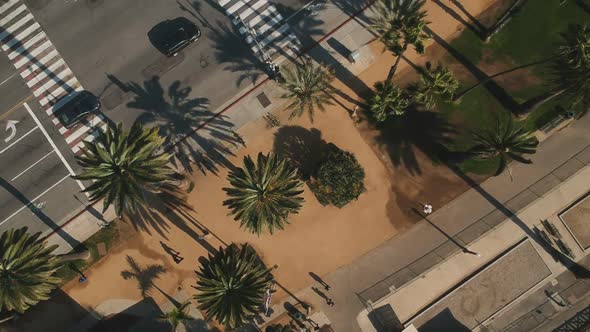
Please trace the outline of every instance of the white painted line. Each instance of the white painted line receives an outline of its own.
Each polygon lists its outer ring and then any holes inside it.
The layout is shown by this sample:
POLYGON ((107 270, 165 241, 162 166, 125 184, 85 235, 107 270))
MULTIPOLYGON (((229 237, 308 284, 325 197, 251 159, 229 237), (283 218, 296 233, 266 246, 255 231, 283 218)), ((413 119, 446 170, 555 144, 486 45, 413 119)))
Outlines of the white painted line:
MULTIPOLYGON (((71 167, 67 162, 47 132, 26 102, 25 101, 24 105, 28 112, 31 116, 37 125, 41 130, 50 144, 52 146, 56 153, 64 164, 66 168, 72 176, 76 175, 72 168, 71 167)), ((78 184, 81 189, 84 190, 85 188, 81 182, 79 180, 75 180, 78 184)))
POLYGON ((270 43, 274 40, 281 36, 289 27, 289 26, 286 22, 282 27, 277 30, 274 31, 263 40, 260 43, 261 47, 263 47, 270 43))
POLYGON ((74 76, 71 70, 67 67, 63 70, 58 73, 53 72, 53 74, 58 74, 54 76, 56 77, 51 77, 48 81, 44 83, 32 93, 37 97, 42 93, 48 90, 60 81, 62 82, 65 81, 66 77, 70 76, 74 76))
POLYGON ((1 40, 12 34, 15 31, 28 22, 33 19, 33 15, 29 13, 26 15, 14 24, 12 26, 5 28, 4 32, 0 33, 0 40, 1 40))
POLYGON ((20 73, 21 77, 25 78, 31 74, 33 72, 39 69, 42 64, 50 63, 49 62, 50 60, 59 55, 56 49, 54 49, 44 57, 28 67, 20 73))
POLYGON ((244 1, 241 0, 239 1, 231 7, 226 10, 228 14, 229 13, 231 16, 235 12, 240 8, 245 5, 244 1))
POLYGON ((18 7, 14 10, 8 15, 4 17, 4 18, 0 20, 0 26, 5 26, 13 19, 21 13, 26 10, 26 6, 24 5, 20 5, 22 6, 18 7))
POLYGON ((108 126, 108 123, 104 123, 104 125, 96 130, 86 137, 72 148, 73 152, 76 153, 84 146, 84 141, 89 142, 91 142, 95 140, 100 134, 101 133, 105 132, 108 126))
POLYGON ((251 28, 252 27, 256 28, 256 24, 257 24, 262 21, 262 20, 278 14, 278 13, 274 7, 273 5, 265 10, 248 22, 251 28))
POLYGON ((77 130, 66 138, 66 142, 69 144, 74 141, 82 135, 82 134, 95 128, 96 124, 97 125, 104 120, 100 114, 98 115, 99 121, 95 124, 93 124, 94 120, 94 116, 92 121, 91 119, 91 121, 90 126, 83 125, 77 130))
POLYGON ((282 17, 280 16, 275 16, 273 19, 267 22, 257 30, 256 30, 260 36, 270 29, 281 22, 282 21, 282 17))
POLYGON ((52 44, 50 40, 46 40, 44 43, 37 47, 33 50, 25 55, 21 56, 24 57, 14 64, 14 65, 17 69, 23 66, 25 63, 30 62, 36 62, 36 58, 40 53, 44 51, 48 48, 52 46, 52 44))
POLYGON ((19 1, 20 0, 9 0, 8 2, 1 6, 0 7, 0 14, 4 12, 9 8, 13 6, 13 5, 19 1))
MULTIPOLYGON (((31 200, 29 204, 30 204, 42 197, 45 194, 68 178, 70 177, 70 175, 66 175, 66 176, 44 191, 39 195, 31 200)), ((6 222, 24 209, 27 208, 27 205, 23 205, 23 206, 8 217, 1 222, 0 221, 0 225, 4 224, 6 222)))
POLYGON ((70 81, 64 83, 64 84, 53 90, 48 92, 50 96, 44 97, 44 98, 40 100, 40 105, 44 106, 51 100, 52 100, 56 98, 64 92, 66 91, 66 88, 70 88, 74 89, 79 84, 75 76, 68 80, 70 81))
POLYGON ((46 36, 44 32, 42 30, 24 44, 12 52, 8 54, 9 59, 11 59, 11 60, 20 55, 22 55, 22 53, 40 40, 42 39, 46 36))
POLYGON ((39 128, 37 127, 35 127, 31 129, 26 133, 22 136, 18 138, 18 139, 14 141, 2 150, 0 150, 0 154, 4 153, 6 151, 20 141, 37 129, 39 128))
POLYGON ((219 4, 222 8, 223 7, 232 0, 219 0, 219 4))
POLYGON ((58 59, 60 60, 55 61, 52 65, 42 72, 38 73, 34 76, 34 80, 32 79, 26 82, 30 89, 31 88, 36 85, 42 80, 50 74, 48 73, 53 73, 58 72, 55 70, 63 66, 64 66, 65 69, 70 69, 66 66, 63 65, 65 65, 65 61, 61 58, 58 59))
POLYGON ((2 45, 2 50, 6 51, 11 47, 23 40, 32 32, 37 30, 40 26, 36 21, 35 23, 28 27, 9 41, 2 45))
POLYGON ((246 20, 250 14, 254 12, 258 9, 264 5, 268 3, 268 1, 257 1, 256 3, 252 5, 248 5, 248 9, 247 9, 241 13, 239 15, 242 20, 246 20))
POLYGON ((4 80, 0 83, 0 86, 4 84, 9 80, 15 76, 16 74, 17 73, 13 74, 4 80))
POLYGON ((53 149, 52 151, 51 151, 45 155, 40 159, 28 167, 20 173, 14 177, 11 181, 14 181, 33 167, 42 161, 55 152, 53 149))

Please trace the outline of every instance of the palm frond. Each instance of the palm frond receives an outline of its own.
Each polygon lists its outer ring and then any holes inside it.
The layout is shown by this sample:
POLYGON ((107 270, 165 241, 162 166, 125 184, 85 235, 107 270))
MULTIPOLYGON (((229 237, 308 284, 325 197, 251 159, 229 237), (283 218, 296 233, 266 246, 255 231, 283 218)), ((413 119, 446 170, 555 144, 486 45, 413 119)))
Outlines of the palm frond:
POLYGON ((265 155, 258 153, 256 164, 249 155, 244 158, 244 167, 231 171, 227 177, 232 187, 222 188, 230 198, 222 203, 230 209, 235 221, 240 221, 241 226, 258 235, 268 230, 271 234, 277 229, 283 229, 288 222, 287 218, 289 214, 298 213, 304 200, 301 196, 303 183, 299 178, 296 169, 292 167, 284 160, 273 154, 265 155))
POLYGON ((198 279, 196 288, 199 292, 195 296, 199 309, 205 311, 209 317, 213 318, 231 329, 238 327, 246 321, 248 316, 256 312, 263 303, 265 290, 272 279, 270 271, 263 266, 255 252, 248 244, 240 247, 236 245, 231 245, 225 249, 221 248, 214 254, 210 254, 202 263, 200 269, 197 273, 198 279))
POLYGON ((52 254, 58 245, 48 246, 46 242, 40 239, 41 232, 32 235, 27 233, 27 227, 17 229, 9 229, 0 235, 0 311, 16 311, 22 313, 31 306, 43 300, 47 300, 51 291, 57 287, 61 280, 54 274, 60 266, 60 260, 52 254))
POLYGON ((285 91, 280 98, 292 100, 286 108, 291 111, 290 118, 299 117, 305 113, 307 113, 313 123, 314 112, 315 108, 324 111, 326 105, 332 105, 331 97, 337 90, 330 84, 333 80, 333 75, 330 71, 319 66, 314 66, 310 59, 296 66, 294 70, 287 68, 283 69, 285 80, 281 85, 285 91))
POLYGON ((165 139, 159 135, 157 128, 145 128, 136 123, 126 132, 120 124, 114 127, 110 127, 93 142, 85 142, 84 154, 77 156, 78 163, 83 167, 83 172, 73 178, 81 180, 91 180, 95 182, 83 191, 90 193, 90 200, 94 201, 105 198, 104 210, 113 204, 117 214, 132 213, 143 203, 146 192, 155 192, 159 186, 170 180, 174 172, 167 164, 171 155, 161 152, 165 139))

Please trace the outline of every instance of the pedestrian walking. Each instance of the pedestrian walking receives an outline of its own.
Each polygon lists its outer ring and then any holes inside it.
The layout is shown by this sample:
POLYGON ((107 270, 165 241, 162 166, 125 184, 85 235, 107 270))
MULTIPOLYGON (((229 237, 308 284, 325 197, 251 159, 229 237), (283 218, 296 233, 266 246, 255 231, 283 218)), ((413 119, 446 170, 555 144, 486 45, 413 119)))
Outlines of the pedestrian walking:
POLYGON ((427 203, 423 205, 423 211, 425 215, 430 215, 433 211, 433 206, 431 204, 427 203))
POLYGON ((328 284, 319 276, 313 272, 309 272, 309 275, 316 281, 321 284, 323 288, 327 291, 330 291, 331 288, 329 284, 328 284))

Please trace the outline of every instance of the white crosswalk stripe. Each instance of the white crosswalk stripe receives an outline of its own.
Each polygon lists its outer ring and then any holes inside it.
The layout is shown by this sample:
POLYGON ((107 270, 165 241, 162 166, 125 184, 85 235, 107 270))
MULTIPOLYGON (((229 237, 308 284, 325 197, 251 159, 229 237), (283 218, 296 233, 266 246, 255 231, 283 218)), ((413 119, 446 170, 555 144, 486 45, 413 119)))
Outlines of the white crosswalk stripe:
POLYGON ((267 0, 218 0, 219 4, 232 19, 236 18, 233 22, 237 25, 238 31, 242 34, 254 53, 264 61, 270 60, 278 64, 282 61, 281 56, 292 54, 301 50, 301 44, 298 39, 292 31, 289 25, 284 19, 273 4, 267 0), (279 48, 288 48, 283 51, 278 51, 279 48))
POLYGON ((4 13, 5 11, 20 1, 18 0, 9 0, 9 1, 1 6, 0 7, 0 14, 4 13))
POLYGON ((15 36, 15 38, 14 38, 2 45, 2 47, 3 51, 7 51, 7 50, 26 38, 28 35, 40 28, 40 26, 36 21, 35 23, 28 27, 20 33, 15 36))
POLYGON ((68 66, 48 37, 27 7, 23 0, 4 0, 4 3, 0 3, 0 46, 38 100, 48 116, 74 152, 78 152, 82 145, 82 141, 93 141, 108 125, 105 116, 100 113, 89 118, 69 129, 64 127, 58 118, 54 116, 54 112, 81 91, 83 88, 73 72, 68 66))

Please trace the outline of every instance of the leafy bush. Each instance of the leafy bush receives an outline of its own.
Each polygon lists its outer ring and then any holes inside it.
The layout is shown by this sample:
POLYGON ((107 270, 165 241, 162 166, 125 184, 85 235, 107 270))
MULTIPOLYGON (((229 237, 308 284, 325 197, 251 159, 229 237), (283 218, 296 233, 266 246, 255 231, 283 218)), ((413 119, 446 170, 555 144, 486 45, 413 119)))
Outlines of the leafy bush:
POLYGON ((314 193, 319 202, 323 205, 332 204, 340 208, 352 201, 357 199, 360 194, 365 190, 364 183, 365 172, 353 154, 342 150, 331 144, 330 151, 320 165, 316 175, 310 182, 310 188, 314 193))

